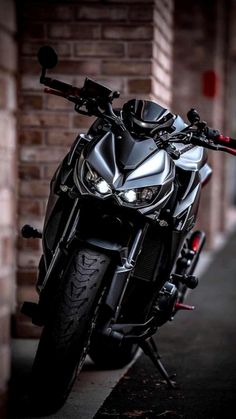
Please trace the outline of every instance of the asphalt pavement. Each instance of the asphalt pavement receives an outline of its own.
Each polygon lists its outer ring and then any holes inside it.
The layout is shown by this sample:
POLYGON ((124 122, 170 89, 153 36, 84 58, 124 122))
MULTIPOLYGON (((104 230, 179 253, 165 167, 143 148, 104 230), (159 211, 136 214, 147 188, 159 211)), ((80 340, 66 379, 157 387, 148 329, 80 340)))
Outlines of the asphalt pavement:
MULTIPOLYGON (((178 313, 173 322, 169 322, 160 329, 155 338, 165 367, 172 373, 176 373, 176 386, 174 390, 168 389, 148 357, 143 353, 130 368, 116 371, 97 371, 95 367, 88 362, 76 382, 71 395, 66 404, 58 413, 47 418, 64 419, 76 419, 139 418, 152 419, 156 418, 207 419, 232 419, 236 417, 236 261, 236 231, 228 237, 226 244, 215 253, 202 274, 200 271, 200 285, 188 295, 186 303, 196 306, 195 310, 190 312, 183 311, 178 313)), ((24 411, 24 402, 29 374, 37 342, 15 342, 16 346, 15 354, 13 358, 13 371, 10 419, 21 417, 31 419, 24 411)))
POLYGON ((236 275, 236 234, 234 231, 228 238, 226 244, 215 253, 213 259, 204 273, 200 277, 200 282, 197 288, 188 295, 187 303, 195 306, 195 311, 183 311, 178 313, 173 321, 163 326, 159 331, 155 339, 166 368, 172 373, 176 373, 176 388, 173 390, 166 387, 149 358, 143 354, 125 375, 106 400, 96 415, 95 419, 141 418, 152 419, 156 418, 207 419, 232 419, 236 417, 236 275))

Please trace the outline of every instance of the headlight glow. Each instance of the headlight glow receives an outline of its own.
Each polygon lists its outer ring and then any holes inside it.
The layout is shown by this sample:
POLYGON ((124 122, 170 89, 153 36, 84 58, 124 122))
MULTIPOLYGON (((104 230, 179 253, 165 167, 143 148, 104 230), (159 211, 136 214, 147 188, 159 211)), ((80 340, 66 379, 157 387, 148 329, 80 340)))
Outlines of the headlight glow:
POLYGON ((136 194, 135 190, 130 189, 130 190, 123 192, 122 195, 123 199, 129 203, 132 203, 136 201, 137 199, 137 192, 136 194))
POLYGON ((155 198, 158 194, 159 190, 159 187, 154 186, 152 187, 136 188, 123 191, 121 191, 118 195, 121 199, 131 205, 138 206, 142 206, 150 204, 155 198))
POLYGON ((94 183, 95 188, 98 192, 102 194, 106 194, 110 192, 110 193, 112 192, 110 186, 108 184, 104 179, 100 178, 96 183, 94 183))
POLYGON ((160 188, 159 186, 151 186, 140 188, 135 188, 123 190, 112 190, 111 186, 96 172, 87 163, 86 166, 87 170, 85 171, 84 178, 86 184, 89 190, 96 195, 99 195, 105 198, 112 195, 116 197, 120 204, 128 205, 128 206, 136 208, 150 205, 154 201, 157 196, 159 192, 160 188))
POLYGON ((104 195, 112 194, 112 190, 109 184, 100 176, 93 170, 91 168, 87 162, 87 171, 85 175, 85 180, 87 185, 91 191, 95 193, 100 193, 98 194, 106 196, 104 195))

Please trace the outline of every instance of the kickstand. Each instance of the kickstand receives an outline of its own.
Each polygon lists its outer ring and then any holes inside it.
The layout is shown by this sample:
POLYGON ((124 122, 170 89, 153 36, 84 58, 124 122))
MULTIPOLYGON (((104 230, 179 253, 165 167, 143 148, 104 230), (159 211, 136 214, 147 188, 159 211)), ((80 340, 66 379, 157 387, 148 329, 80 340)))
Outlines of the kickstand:
POLYGON ((156 345, 152 337, 147 340, 140 342, 139 345, 143 351, 147 356, 149 356, 153 363, 157 368, 161 375, 165 380, 170 388, 175 388, 175 382, 171 379, 175 377, 175 374, 171 375, 172 376, 169 375, 161 361, 159 353, 156 345))

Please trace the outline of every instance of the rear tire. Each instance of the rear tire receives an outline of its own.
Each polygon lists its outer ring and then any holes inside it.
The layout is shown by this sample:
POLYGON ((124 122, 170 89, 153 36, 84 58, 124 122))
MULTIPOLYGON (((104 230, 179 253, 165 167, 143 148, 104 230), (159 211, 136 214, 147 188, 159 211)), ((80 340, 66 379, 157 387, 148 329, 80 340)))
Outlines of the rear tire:
POLYGON ((33 408, 37 413, 44 414, 49 414, 59 409, 63 404, 68 396, 79 369, 81 369, 87 352, 90 338, 98 312, 99 303, 101 302, 104 287, 102 287, 103 279, 109 265, 110 259, 107 255, 99 253, 93 250, 83 249, 76 251, 68 268, 64 275, 62 282, 56 293, 49 316, 42 333, 32 370, 31 396, 31 400, 33 408))

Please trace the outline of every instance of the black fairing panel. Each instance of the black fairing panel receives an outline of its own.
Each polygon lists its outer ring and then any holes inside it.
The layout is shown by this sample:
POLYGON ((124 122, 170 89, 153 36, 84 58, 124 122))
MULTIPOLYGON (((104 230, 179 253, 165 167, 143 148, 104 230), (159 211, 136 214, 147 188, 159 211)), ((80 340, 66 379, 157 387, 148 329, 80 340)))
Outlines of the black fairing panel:
POLYGON ((74 164, 78 157, 84 144, 88 141, 86 137, 79 135, 76 139, 65 157, 56 170, 50 183, 50 191, 46 211, 43 230, 43 244, 44 254, 47 262, 50 260, 52 252, 55 248, 56 245, 65 226, 74 203, 73 200, 61 192, 61 185, 65 185, 71 189, 74 185, 73 176, 74 164))
POLYGON ((100 167, 100 175, 106 179, 108 183, 113 181, 114 177, 117 180, 117 185, 120 184, 123 178, 119 170, 132 170, 139 166, 144 160, 157 150, 157 146, 152 138, 143 139, 141 142, 130 136, 125 139, 117 137, 116 139, 112 132, 108 132, 90 149, 86 159, 93 167, 100 167))

